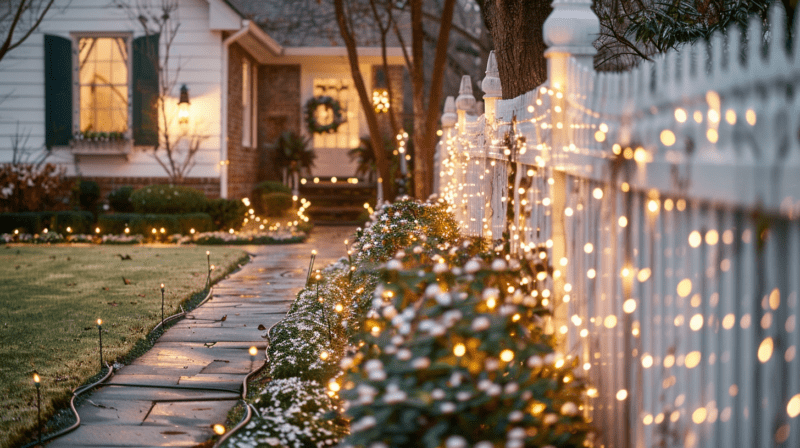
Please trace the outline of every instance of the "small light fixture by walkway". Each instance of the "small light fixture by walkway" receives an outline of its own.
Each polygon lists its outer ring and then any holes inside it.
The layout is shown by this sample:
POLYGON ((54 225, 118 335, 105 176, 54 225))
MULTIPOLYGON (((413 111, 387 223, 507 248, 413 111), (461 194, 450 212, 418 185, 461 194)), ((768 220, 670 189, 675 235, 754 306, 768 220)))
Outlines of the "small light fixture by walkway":
POLYGON ((316 249, 314 249, 311 256, 308 270, 306 282, 306 286, 308 286, 311 276, 313 268, 313 267, 317 253, 316 249))
POLYGON ((41 444, 42 429, 41 422, 41 408, 40 404, 41 400, 40 393, 40 378, 37 372, 33 372, 33 379, 35 384, 37 396, 37 417, 38 439, 38 443, 41 444))
POLYGON ((180 95, 178 105, 178 121, 182 131, 185 133, 189 120, 189 106, 190 108, 189 94, 187 86, 185 84, 181 86, 180 95))
POLYGON ((212 271, 210 260, 210 251, 207 250, 206 252, 207 258, 208 272, 207 279, 206 288, 207 290, 210 286, 211 271, 212 271))
POLYGON ((102 319, 97 319, 97 322, 99 334, 99 342, 100 368, 101 373, 103 369, 103 363, 102 342, 102 319))
POLYGON ((161 294, 161 328, 163 332, 164 318, 164 302, 165 286, 162 282, 160 286, 161 294))
POLYGON ((226 431, 226 429, 224 425, 220 424, 216 424, 212 426, 214 433, 218 435, 223 435, 226 431))
POLYGON ((254 364, 256 356, 258 352, 258 350, 255 346, 251 346, 249 349, 249 352, 251 364, 251 370, 252 368, 253 363, 254 364))

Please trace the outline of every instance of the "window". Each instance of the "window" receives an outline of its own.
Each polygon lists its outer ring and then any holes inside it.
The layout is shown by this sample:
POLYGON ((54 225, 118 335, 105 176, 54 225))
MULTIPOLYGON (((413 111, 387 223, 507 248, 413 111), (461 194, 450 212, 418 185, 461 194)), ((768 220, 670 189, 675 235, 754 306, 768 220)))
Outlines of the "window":
POLYGON ((81 37, 77 39, 78 51, 78 80, 79 128, 81 132, 126 132, 129 127, 129 40, 124 37, 81 37))
POLYGON ((242 66, 242 145, 246 147, 255 146, 254 125, 256 121, 256 109, 254 106, 256 99, 254 95, 256 78, 256 67, 252 66, 249 60, 244 59, 242 66))
POLYGON ((45 121, 45 143, 48 147, 69 145, 76 132, 123 132, 127 138, 132 137, 134 145, 158 146, 158 114, 157 105, 159 86, 158 78, 159 34, 142 36, 134 38, 128 33, 72 33, 70 38, 54 35, 44 35, 45 121))
POLYGON ((359 98, 350 78, 316 78, 314 82, 314 96, 329 96, 338 101, 342 108, 346 118, 346 122, 340 125, 335 133, 313 135, 313 144, 315 148, 328 148, 351 149, 359 146, 359 129, 358 112, 360 107, 359 98))

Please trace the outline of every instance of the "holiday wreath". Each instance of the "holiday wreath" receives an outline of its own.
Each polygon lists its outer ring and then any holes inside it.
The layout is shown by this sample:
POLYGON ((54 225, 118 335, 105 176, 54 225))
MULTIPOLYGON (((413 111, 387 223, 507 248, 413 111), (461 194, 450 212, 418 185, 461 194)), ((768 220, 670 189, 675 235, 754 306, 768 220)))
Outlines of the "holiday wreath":
POLYGON ((317 96, 310 99, 305 106, 306 123, 310 132, 322 134, 327 133, 334 133, 346 120, 342 112, 342 106, 338 101, 329 96, 317 96), (327 112, 324 115, 320 113, 320 106, 327 112))

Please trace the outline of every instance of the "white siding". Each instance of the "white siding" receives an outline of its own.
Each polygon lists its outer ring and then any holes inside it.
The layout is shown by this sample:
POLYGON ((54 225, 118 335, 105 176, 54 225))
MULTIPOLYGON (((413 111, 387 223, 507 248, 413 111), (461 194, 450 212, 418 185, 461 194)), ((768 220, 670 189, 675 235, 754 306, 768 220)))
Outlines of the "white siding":
MULTIPOLYGON (((97 0, 56 0, 56 3, 38 29, 24 44, 9 53, 0 63, 0 98, 6 98, 0 104, 0 163, 11 160, 11 141, 18 128, 21 134, 31 134, 26 145, 31 148, 42 148, 44 144, 44 63, 43 34, 51 34, 69 38, 71 33, 96 32, 132 32, 135 38, 143 34, 140 26, 130 20, 125 11, 97 0)), ((209 30, 209 3, 205 0, 179 0, 178 18, 180 27, 171 50, 171 67, 180 69, 174 94, 176 104, 180 84, 186 84, 191 92, 192 118, 206 130, 208 137, 204 142, 197 163, 190 176, 219 176, 221 52, 221 32, 209 30)), ((81 157, 79 169, 81 174, 89 176, 161 176, 166 174, 148 153, 136 152, 127 161, 120 157, 81 157)), ((67 164, 69 173, 74 173, 76 168, 71 153, 59 150, 51 160, 67 164)))

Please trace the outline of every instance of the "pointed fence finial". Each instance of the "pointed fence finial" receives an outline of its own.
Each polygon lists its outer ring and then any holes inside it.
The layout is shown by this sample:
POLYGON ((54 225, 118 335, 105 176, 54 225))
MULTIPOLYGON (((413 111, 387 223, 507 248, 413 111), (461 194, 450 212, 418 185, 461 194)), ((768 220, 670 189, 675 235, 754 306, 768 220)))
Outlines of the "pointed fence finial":
POLYGON ((492 50, 489 55, 487 63, 486 75, 481 84, 481 88, 484 93, 484 98, 502 98, 502 90, 499 75, 499 71, 494 50, 492 50))
POLYGON ((471 77, 468 75, 464 75, 462 78, 458 96, 455 103, 458 110, 461 111, 471 111, 475 104, 475 100, 473 93, 471 81, 471 77))
POLYGON ((444 109, 444 113, 441 117, 442 127, 450 127, 454 126, 457 120, 455 101, 454 96, 448 96, 445 101, 444 109))

